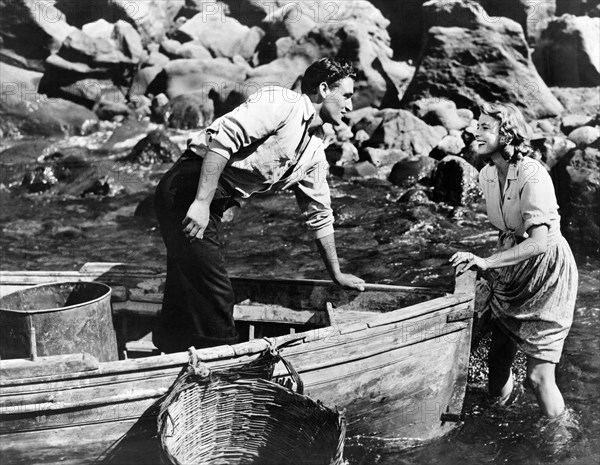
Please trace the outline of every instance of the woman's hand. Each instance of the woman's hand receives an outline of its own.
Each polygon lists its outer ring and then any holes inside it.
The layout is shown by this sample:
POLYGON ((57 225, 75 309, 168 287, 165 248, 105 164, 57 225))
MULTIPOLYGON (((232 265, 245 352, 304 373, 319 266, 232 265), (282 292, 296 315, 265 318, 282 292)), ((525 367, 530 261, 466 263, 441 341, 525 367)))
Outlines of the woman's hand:
POLYGON ((472 253, 468 252, 456 252, 449 260, 453 266, 457 268, 457 273, 460 274, 474 267, 478 268, 482 271, 486 271, 489 267, 486 261, 482 258, 477 256, 472 253))
POLYGON ((365 281, 358 277, 351 274, 340 273, 334 277, 334 281, 339 285, 345 288, 350 289, 356 289, 360 291, 364 291, 364 286, 365 281))
POLYGON ((184 234, 192 241, 196 239, 202 239, 205 230, 209 222, 210 216, 210 204, 199 200, 194 200, 190 206, 186 215, 186 216, 182 222, 184 234))

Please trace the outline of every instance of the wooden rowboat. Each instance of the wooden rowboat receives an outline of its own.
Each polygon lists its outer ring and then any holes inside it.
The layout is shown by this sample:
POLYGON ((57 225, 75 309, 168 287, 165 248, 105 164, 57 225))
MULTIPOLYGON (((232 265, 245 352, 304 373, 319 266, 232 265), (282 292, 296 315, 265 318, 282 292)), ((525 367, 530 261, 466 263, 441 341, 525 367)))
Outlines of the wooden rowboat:
MULTIPOLYGON (((284 347, 280 353, 294 365, 305 383, 305 393, 327 405, 345 409, 348 423, 348 437, 378 438, 409 443, 437 438, 449 432, 459 419, 466 387, 472 324, 475 277, 471 271, 459 276, 451 292, 425 288, 369 284, 364 293, 342 290, 327 281, 241 278, 232 278, 236 295, 235 319, 244 343, 195 351, 198 357, 212 367, 232 367, 250 361, 271 344, 284 347)), ((57 355, 0 361, 0 457, 3 463, 18 464, 159 463, 156 442, 156 412, 161 399, 188 361, 188 353, 159 354, 147 338, 161 304, 164 274, 155 270, 123 264, 88 263, 78 272, 0 272, 0 296, 32 286, 52 282, 97 281, 112 287, 112 309, 121 359, 102 363, 87 353, 57 355)))

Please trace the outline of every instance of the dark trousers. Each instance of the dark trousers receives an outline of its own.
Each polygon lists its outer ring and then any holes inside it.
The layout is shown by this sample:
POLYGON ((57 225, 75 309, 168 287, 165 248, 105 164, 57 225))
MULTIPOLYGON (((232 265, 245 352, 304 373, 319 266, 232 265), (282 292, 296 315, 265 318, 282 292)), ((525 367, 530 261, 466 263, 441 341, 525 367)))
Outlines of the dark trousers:
POLYGON ((236 343, 238 337, 233 318, 234 293, 223 262, 220 240, 221 219, 225 210, 236 203, 220 184, 211 205, 210 219, 202 240, 191 241, 184 235, 182 222, 195 196, 202 167, 202 158, 187 150, 160 181, 155 192, 155 208, 162 236, 167 249, 167 273, 161 314, 153 334, 153 342, 163 352, 186 351, 191 345, 197 348, 236 343))

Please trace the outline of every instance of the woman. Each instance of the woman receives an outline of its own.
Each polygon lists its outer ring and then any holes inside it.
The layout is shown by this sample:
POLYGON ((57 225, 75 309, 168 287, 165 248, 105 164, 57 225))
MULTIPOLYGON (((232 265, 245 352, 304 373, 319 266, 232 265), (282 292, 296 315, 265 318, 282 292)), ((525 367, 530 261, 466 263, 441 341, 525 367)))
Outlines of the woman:
POLYGON ((494 325, 489 355, 489 392, 501 405, 507 403, 514 386, 511 366, 518 349, 527 355, 527 379, 535 394, 542 414, 552 419, 562 416, 565 411, 564 401, 555 381, 555 368, 560 359, 564 342, 572 322, 577 288, 578 274, 573 256, 568 244, 561 234, 557 202, 551 178, 544 167, 537 161, 527 156, 533 152, 529 142, 529 129, 520 111, 513 104, 484 104, 481 109, 477 134, 478 153, 488 164, 480 171, 479 180, 485 197, 488 217, 492 224, 500 230, 497 254, 484 258, 465 252, 457 252, 450 258, 452 265, 462 270, 476 267, 482 270, 490 270, 490 291, 489 302, 493 315, 494 325))

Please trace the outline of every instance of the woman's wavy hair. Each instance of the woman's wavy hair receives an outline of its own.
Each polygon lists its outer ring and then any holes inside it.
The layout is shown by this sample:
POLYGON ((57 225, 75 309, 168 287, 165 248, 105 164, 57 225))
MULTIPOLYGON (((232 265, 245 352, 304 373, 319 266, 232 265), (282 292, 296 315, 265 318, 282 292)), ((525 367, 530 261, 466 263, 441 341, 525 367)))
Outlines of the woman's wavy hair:
POLYGON ((499 121, 500 151, 505 160, 511 163, 516 163, 525 156, 531 156, 535 151, 530 142, 531 136, 531 130, 522 113, 514 104, 508 103, 485 103, 479 107, 481 113, 489 116, 499 121))
POLYGON ((350 62, 326 57, 319 60, 310 65, 306 70, 302 79, 301 87, 301 91, 306 94, 310 94, 314 93, 322 82, 326 82, 330 86, 347 77, 356 78, 355 71, 350 62))

